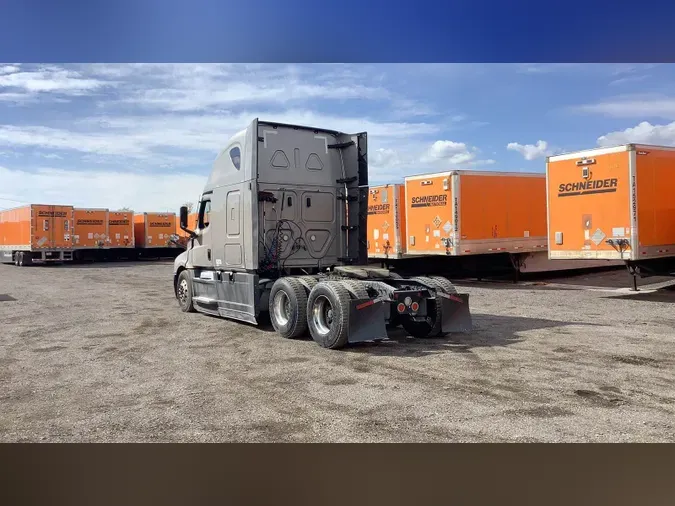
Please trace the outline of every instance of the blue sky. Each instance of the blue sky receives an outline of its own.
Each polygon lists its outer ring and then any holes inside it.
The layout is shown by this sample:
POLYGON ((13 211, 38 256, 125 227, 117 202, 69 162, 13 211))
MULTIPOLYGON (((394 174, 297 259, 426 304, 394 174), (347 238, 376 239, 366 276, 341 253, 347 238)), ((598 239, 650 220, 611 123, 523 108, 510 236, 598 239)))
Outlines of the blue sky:
POLYGON ((205 181, 215 154, 231 134, 247 125, 253 117, 369 134, 371 182, 398 182, 407 174, 454 169, 522 171, 543 171, 546 154, 628 142, 675 145, 675 66, 670 64, 211 64, 0 64, 0 207, 6 208, 27 202, 59 202, 108 208, 130 207, 137 211, 175 209, 187 200, 195 201, 205 181))

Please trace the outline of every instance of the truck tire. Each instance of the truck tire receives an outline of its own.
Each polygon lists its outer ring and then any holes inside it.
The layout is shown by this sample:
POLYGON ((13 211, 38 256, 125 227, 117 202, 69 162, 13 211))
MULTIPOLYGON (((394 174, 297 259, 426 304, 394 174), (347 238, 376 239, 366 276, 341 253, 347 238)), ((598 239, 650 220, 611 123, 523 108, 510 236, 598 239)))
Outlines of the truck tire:
POLYGON ((429 278, 437 283, 446 294, 458 294, 457 290, 452 283, 448 279, 441 276, 429 276, 429 278))
POLYGON ((307 294, 309 294, 309 293, 314 286, 318 283, 318 281, 315 277, 307 275, 308 276, 298 276, 297 279, 298 279, 309 287, 309 289, 306 288, 307 294))
POLYGON ((193 294, 191 278, 188 270, 183 270, 178 277, 176 289, 176 295, 180 307, 183 312, 195 312, 193 301, 193 294))
POLYGON ((348 342, 350 295, 346 287, 340 282, 320 282, 311 291, 307 302, 308 324, 310 334, 314 341, 324 348, 333 349, 343 348, 348 342))
MULTIPOLYGON (((410 318, 402 318, 401 323, 405 331, 415 338, 424 338, 437 337, 443 335, 441 328, 441 316, 442 306, 440 298, 436 297, 432 304, 428 304, 428 315, 425 321, 415 321, 410 318)), ((442 287, 434 280, 428 277, 416 277, 411 280, 420 282, 430 286, 437 290, 442 290, 442 287)))
POLYGON ((349 292, 351 297, 357 299, 369 299, 370 297, 364 285, 358 281, 354 280, 341 280, 340 282, 349 292))
POLYGON ((290 277, 284 277, 277 280, 272 287, 269 299, 269 312, 272 325, 277 333, 278 333, 284 338, 290 339, 295 338, 305 333, 307 329, 307 293, 306 289, 298 279, 290 277))

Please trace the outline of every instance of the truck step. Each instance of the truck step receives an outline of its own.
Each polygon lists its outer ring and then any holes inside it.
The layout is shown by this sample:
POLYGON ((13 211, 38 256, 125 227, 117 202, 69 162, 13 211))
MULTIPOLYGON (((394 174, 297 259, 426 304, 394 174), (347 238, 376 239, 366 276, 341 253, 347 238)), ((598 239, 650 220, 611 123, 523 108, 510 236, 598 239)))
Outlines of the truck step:
POLYGON ((202 296, 195 296, 197 297, 193 297, 193 301, 202 304, 217 304, 218 300, 202 296))

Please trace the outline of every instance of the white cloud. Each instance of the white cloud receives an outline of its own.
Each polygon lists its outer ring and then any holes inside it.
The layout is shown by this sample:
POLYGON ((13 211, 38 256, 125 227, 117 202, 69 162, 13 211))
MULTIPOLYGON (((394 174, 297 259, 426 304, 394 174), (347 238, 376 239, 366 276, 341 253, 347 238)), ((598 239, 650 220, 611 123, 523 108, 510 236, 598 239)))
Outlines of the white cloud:
POLYGON ((633 82, 637 82, 642 81, 650 77, 647 73, 642 75, 632 76, 620 78, 614 80, 609 83, 610 86, 615 86, 633 82))
POLYGON ((466 143, 447 140, 438 140, 433 143, 421 157, 420 161, 424 164, 434 167, 444 166, 449 169, 456 168, 474 168, 478 166, 489 165, 496 163, 491 159, 478 159, 479 151, 477 147, 469 147, 466 143))
POLYGON ((110 209, 129 207, 137 212, 158 211, 167 211, 178 212, 179 207, 186 201, 196 199, 202 191, 206 179, 205 175, 179 173, 158 175, 126 172, 74 171, 45 168, 35 171, 24 171, 0 166, 0 179, 3 183, 2 198, 28 203, 46 201, 82 207, 106 207, 110 209))
POLYGON ((552 155, 553 151, 549 147, 547 142, 539 139, 535 145, 529 144, 525 144, 525 145, 514 142, 512 142, 507 145, 507 149, 520 153, 526 160, 530 161, 552 155))
POLYGON ((634 127, 619 131, 611 132, 598 138, 597 141, 598 145, 604 147, 632 143, 659 145, 675 146, 675 122, 664 125, 653 125, 645 120, 634 127))
POLYGON ((204 115, 179 115, 107 117, 91 118, 74 122, 72 130, 38 126, 0 125, 0 146, 10 146, 30 147, 54 150, 70 150, 99 156, 136 158, 155 164, 167 163, 195 162, 194 155, 171 155, 161 151, 164 149, 179 149, 202 152, 200 158, 211 160, 231 135, 247 125, 255 117, 279 122, 312 126, 325 126, 350 133, 366 131, 375 142, 374 150, 378 143, 390 143, 436 133, 438 126, 424 123, 377 122, 366 119, 324 115, 302 110, 291 110, 280 113, 244 112, 238 114, 204 115))
POLYGON ((571 108, 575 112, 589 114, 597 114, 619 118, 640 118, 655 117, 667 119, 675 119, 675 98, 659 95, 629 95, 612 98, 598 103, 581 105, 571 108))
POLYGON ((432 144, 428 151, 426 159, 430 161, 444 161, 450 164, 464 164, 476 158, 475 153, 469 150, 465 143, 451 141, 449 140, 438 140, 432 144))
POLYGON ((81 73, 54 66, 41 66, 34 70, 24 71, 15 66, 3 67, 10 72, 0 73, 0 89, 4 88, 11 90, 8 94, 22 94, 57 93, 67 95, 81 95, 113 84, 113 83, 85 77, 81 73))
POLYGON ((17 72, 21 69, 18 65, 1 65, 0 68, 0 75, 5 74, 7 74, 17 72))

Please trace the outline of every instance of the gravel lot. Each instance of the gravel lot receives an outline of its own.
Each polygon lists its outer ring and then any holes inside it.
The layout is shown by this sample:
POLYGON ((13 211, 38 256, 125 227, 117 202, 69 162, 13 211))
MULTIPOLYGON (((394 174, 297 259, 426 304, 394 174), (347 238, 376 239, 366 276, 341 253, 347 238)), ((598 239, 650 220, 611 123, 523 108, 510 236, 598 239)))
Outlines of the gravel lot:
POLYGON ((455 441, 639 442, 675 441, 675 289, 631 293, 611 288, 613 276, 623 288, 629 281, 625 272, 584 275, 565 286, 565 280, 555 279, 554 284, 465 283, 461 290, 470 293, 475 332, 441 339, 412 340, 399 331, 389 342, 362 345, 339 351, 323 350, 310 340, 286 341, 269 330, 202 315, 180 313, 171 289, 171 264, 149 262, 22 268, 0 264, 0 440, 110 442, 133 441, 249 441, 362 442, 455 441))

